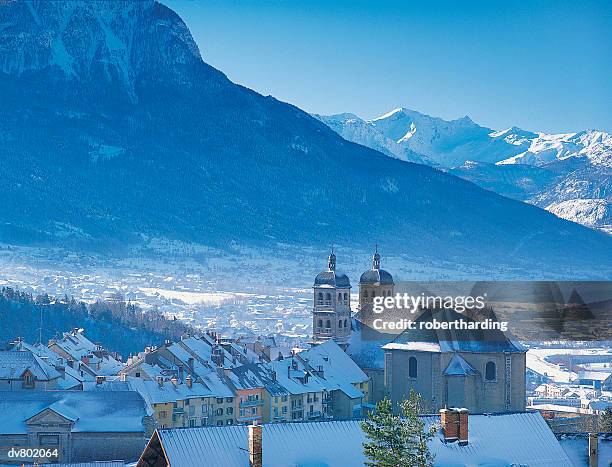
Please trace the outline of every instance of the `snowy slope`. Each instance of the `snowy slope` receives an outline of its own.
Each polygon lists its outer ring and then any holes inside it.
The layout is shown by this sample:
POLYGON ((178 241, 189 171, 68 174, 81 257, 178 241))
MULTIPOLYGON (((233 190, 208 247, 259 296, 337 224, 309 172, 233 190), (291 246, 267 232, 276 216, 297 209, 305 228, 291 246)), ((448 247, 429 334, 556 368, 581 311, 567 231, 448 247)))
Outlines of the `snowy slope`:
POLYGON ((609 222, 603 212, 610 212, 612 163, 612 135, 600 131, 588 130, 575 133, 557 134, 537 133, 514 127, 499 131, 480 126, 467 117, 448 121, 404 108, 399 108, 377 118, 365 120, 351 114, 316 116, 346 139, 372 148, 399 159, 415 161, 434 166, 471 181, 489 190, 545 208, 566 219, 606 231, 609 222), (598 214, 586 215, 581 200, 597 200, 598 214))

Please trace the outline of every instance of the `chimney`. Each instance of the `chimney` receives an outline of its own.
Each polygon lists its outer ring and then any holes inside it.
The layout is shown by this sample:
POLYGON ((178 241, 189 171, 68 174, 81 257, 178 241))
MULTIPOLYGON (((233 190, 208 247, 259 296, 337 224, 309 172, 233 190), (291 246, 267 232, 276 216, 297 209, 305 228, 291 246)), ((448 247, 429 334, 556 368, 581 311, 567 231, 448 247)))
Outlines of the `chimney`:
POLYGON ((589 440, 588 445, 589 453, 588 451, 589 457, 589 467, 598 467, 598 433, 589 433, 589 440))
POLYGON ((249 455, 250 467, 262 467, 262 426, 258 425, 255 420, 252 425, 249 426, 249 437, 248 441, 249 449, 249 455))
POLYGON ((189 389, 191 389, 193 385, 193 381, 191 375, 188 375, 186 379, 186 384, 189 389))
POLYGON ((443 432, 444 436, 444 441, 447 443, 453 442, 457 440, 459 436, 459 425, 459 413, 454 409, 440 409, 440 419, 443 432))
POLYGON ((468 444, 468 428, 469 412, 467 408, 458 409, 459 429, 458 428, 459 441, 459 445, 464 446, 468 444))

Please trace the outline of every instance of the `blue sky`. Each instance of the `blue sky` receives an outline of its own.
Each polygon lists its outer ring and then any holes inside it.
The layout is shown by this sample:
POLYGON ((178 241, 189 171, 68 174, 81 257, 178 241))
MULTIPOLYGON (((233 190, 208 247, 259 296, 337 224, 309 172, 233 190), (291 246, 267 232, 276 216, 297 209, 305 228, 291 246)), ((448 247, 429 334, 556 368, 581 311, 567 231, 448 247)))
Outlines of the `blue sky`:
POLYGON ((562 132, 591 128, 612 131, 612 1, 400 1, 312 1, 161 0, 181 15, 191 30, 206 62, 225 72, 233 81, 294 104, 309 112, 330 113, 352 112, 368 119, 402 106, 447 119, 469 116, 478 123, 498 129, 514 125, 532 130, 562 132))

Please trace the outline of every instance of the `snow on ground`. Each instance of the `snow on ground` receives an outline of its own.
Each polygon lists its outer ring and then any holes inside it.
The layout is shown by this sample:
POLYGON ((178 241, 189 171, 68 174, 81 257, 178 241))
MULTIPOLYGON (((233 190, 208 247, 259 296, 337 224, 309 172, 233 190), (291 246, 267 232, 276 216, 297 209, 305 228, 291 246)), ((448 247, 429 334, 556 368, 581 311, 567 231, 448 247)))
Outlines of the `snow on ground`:
POLYGON ((608 348, 574 348, 568 347, 566 348, 532 348, 528 350, 526 360, 527 368, 541 375, 545 375, 551 378, 557 383, 569 383, 575 381, 578 377, 577 373, 568 369, 563 368, 559 365, 548 361, 549 358, 556 355, 593 356, 601 357, 603 355, 609 355, 612 362, 612 350, 608 348))
POLYGON ((603 223, 607 223, 607 218, 612 218, 612 214, 609 214, 610 204, 606 199, 572 199, 557 203, 553 203, 547 206, 546 209, 561 218, 582 224, 591 227, 597 226, 603 223))

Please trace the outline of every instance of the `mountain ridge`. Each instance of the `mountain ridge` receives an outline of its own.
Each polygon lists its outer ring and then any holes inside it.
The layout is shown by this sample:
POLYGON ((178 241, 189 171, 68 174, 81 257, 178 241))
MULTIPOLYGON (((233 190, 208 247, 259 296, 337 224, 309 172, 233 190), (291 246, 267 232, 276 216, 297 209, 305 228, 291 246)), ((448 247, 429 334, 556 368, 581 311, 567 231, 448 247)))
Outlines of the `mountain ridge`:
POLYGON ((549 134, 513 127, 503 130, 494 130, 477 124, 467 117, 448 121, 402 107, 367 121, 351 113, 327 116, 314 115, 345 138, 380 151, 391 157, 423 163, 472 181, 482 187, 506 196, 533 204, 548 210, 563 218, 612 233, 611 179, 612 173, 612 135, 596 130, 585 130, 571 133, 549 134), (567 209, 571 205, 585 207, 585 199, 598 200, 592 216, 574 215, 575 209, 567 209), (514 179, 514 183, 509 183, 509 173, 514 179))
POLYGON ((0 84, 4 90, 0 112, 0 165, 5 175, 0 181, 4 202, 0 207, 0 242, 66 244, 81 247, 103 243, 120 247, 141 241, 144 235, 208 244, 289 242, 298 245, 341 243, 367 249, 377 242, 419 256, 527 267, 535 262, 556 270, 559 266, 589 272, 602 267, 600 258, 612 256, 610 239, 537 209, 505 198, 427 166, 400 161, 343 139, 324 124, 296 107, 236 85, 193 53, 193 41, 183 21, 170 9, 150 0, 139 2, 15 2, 0 5, 0 84), (59 37, 73 64, 70 69, 57 64, 52 53, 59 37), (110 47, 108 41, 119 37, 133 48, 110 47), (130 58, 127 74, 122 72, 121 57, 130 58), (17 66, 21 57, 34 57, 22 67, 17 66))

